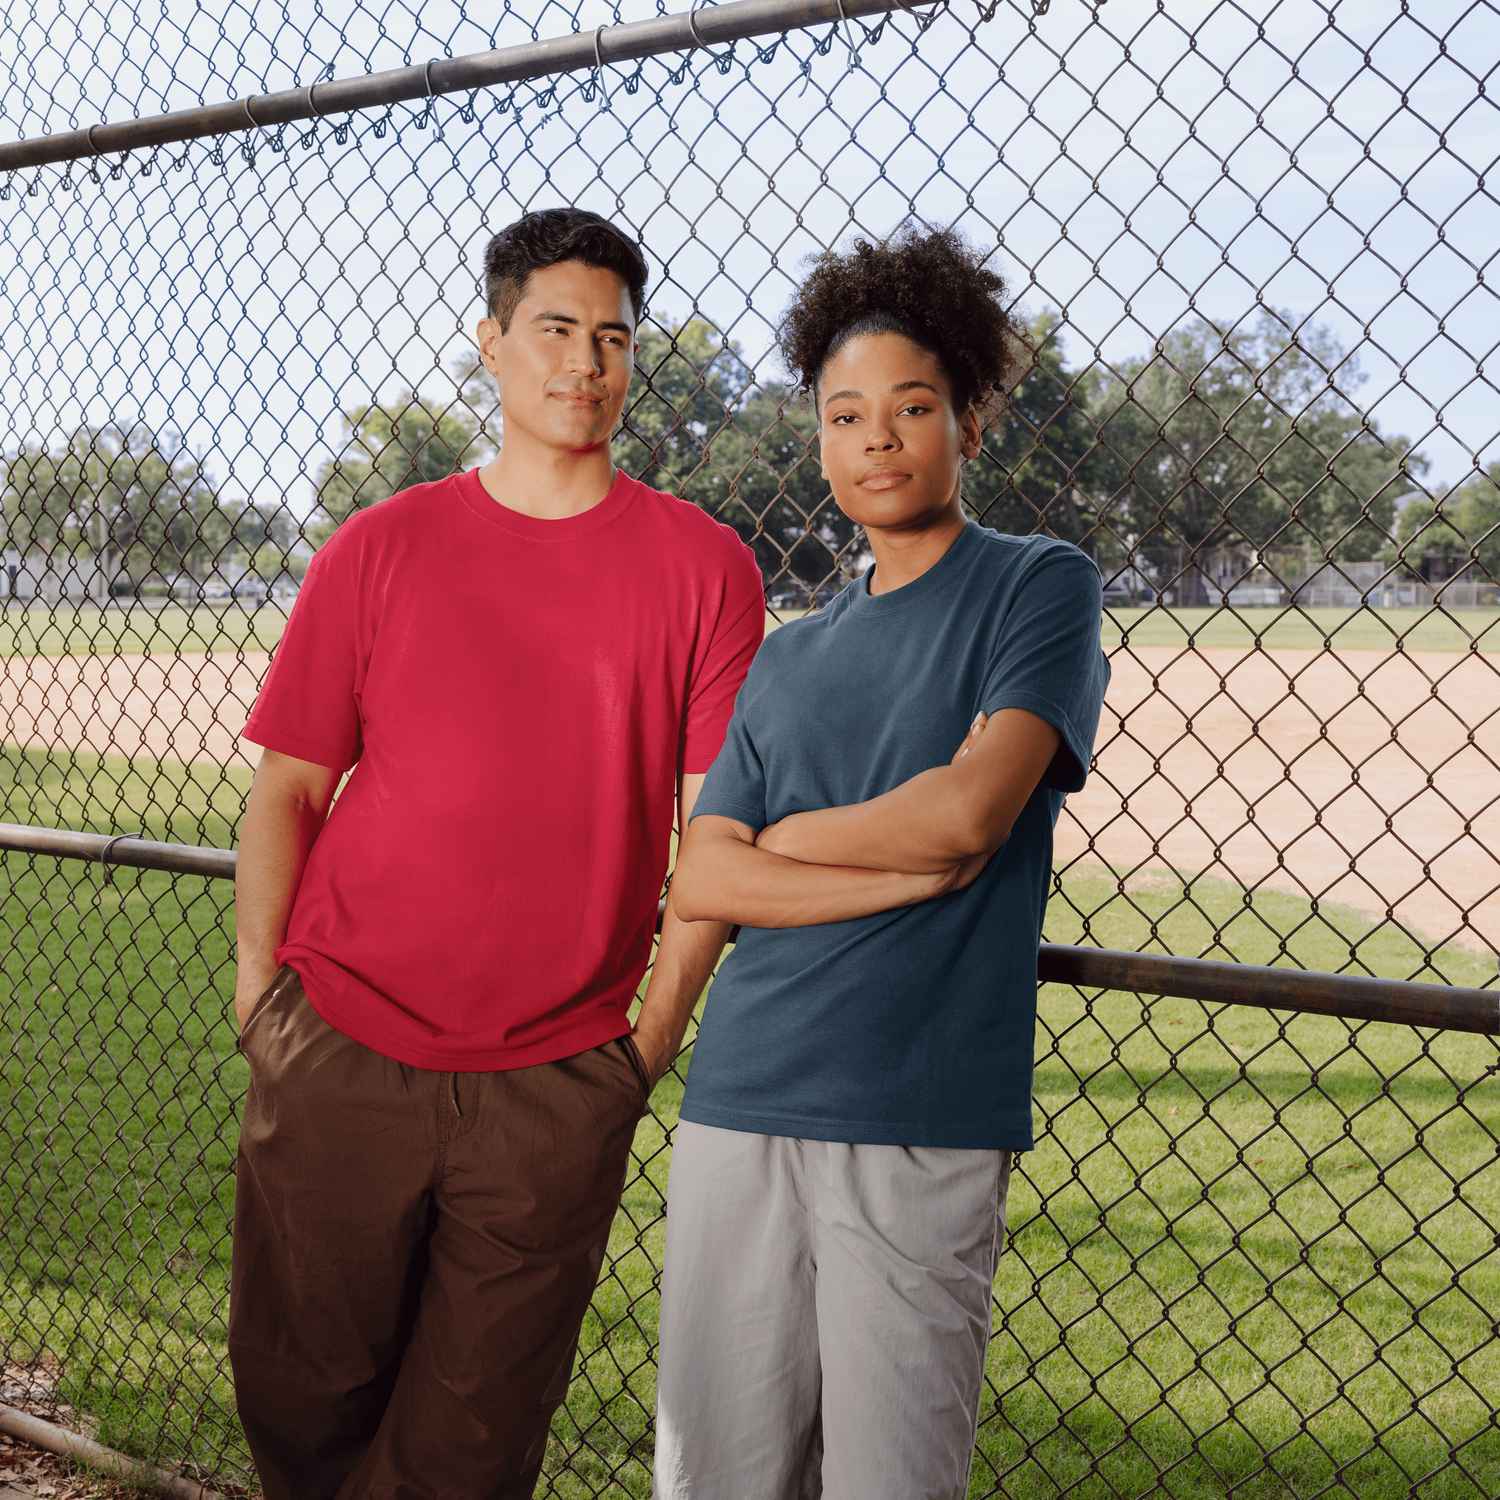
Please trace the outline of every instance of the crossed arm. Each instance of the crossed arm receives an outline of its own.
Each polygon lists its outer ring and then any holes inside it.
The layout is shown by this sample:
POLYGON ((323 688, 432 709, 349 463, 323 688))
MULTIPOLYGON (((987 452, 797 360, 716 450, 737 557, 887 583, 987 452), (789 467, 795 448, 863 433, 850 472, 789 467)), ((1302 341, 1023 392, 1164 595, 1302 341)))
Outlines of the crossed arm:
POLYGON ((867 802, 795 814, 760 831, 725 817, 706 815, 693 821, 683 841, 671 887, 671 905, 682 920, 730 922, 759 927, 790 927, 845 920, 931 899, 971 883, 1005 838, 1058 751, 1061 738, 1051 724, 1023 709, 1002 709, 990 719, 980 716, 948 765, 934 768, 867 802))

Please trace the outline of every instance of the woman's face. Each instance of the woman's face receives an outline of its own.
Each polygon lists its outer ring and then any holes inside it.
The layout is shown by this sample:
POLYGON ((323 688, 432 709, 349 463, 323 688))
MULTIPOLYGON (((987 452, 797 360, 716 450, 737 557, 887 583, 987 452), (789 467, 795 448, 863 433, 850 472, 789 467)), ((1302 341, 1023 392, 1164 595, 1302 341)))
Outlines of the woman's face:
POLYGON ((954 410, 950 383, 937 357, 900 333, 878 333, 851 338, 822 366, 817 383, 822 471, 841 510, 855 522, 877 529, 906 529, 927 526, 956 499, 962 459, 978 455, 982 434, 972 408, 961 413, 954 410))

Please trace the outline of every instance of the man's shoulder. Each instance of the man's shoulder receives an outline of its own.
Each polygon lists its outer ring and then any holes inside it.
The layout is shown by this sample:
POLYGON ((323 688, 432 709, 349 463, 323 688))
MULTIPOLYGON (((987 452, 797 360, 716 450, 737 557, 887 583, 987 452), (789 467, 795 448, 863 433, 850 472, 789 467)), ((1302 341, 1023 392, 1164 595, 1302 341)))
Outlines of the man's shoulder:
POLYGON ((692 502, 628 476, 636 488, 645 524, 658 528, 663 539, 670 545, 675 544, 686 552, 726 564, 743 564, 747 558, 753 560, 753 553, 733 528, 692 502))
POLYGON ((434 509, 457 501, 466 476, 464 470, 441 478, 411 485, 355 512, 342 524, 340 531, 353 526, 368 536, 395 533, 430 521, 434 509))
POLYGON ((453 474, 440 479, 418 483, 353 511, 339 523, 317 550, 316 556, 325 559, 325 564, 343 558, 367 557, 417 536, 430 534, 436 516, 458 498, 462 474, 453 474))

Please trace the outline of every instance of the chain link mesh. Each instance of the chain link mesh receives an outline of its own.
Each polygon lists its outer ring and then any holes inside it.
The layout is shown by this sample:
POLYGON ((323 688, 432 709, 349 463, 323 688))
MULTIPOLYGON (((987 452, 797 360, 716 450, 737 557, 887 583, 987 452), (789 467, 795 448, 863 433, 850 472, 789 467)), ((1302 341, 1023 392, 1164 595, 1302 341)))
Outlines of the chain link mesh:
MULTIPOLYGON (((0 407, 8 427, 0 550, 0 756, 8 821, 231 847, 252 767, 237 736, 312 549, 350 510, 493 453, 499 416, 472 354, 475 258, 487 232, 529 208, 570 201, 607 213, 643 238, 656 273, 619 462, 731 522, 758 553, 773 618, 816 605, 865 565, 861 542, 819 482, 812 419, 773 358, 773 327, 809 252, 919 216, 994 248, 1030 334, 1031 362, 965 491, 986 524, 1075 539, 1104 571, 1112 681, 1090 785, 1062 813, 1048 939, 1413 980, 1493 985, 1500 932, 1499 474, 1495 410, 1495 4, 968 5, 955 1, 910 13, 451 98, 11 175, 0 188, 9 265, 0 275, 0 407)), ((971 1494, 1495 1497, 1500 1491, 1498 1051, 1492 1038, 1048 985, 1038 1033, 1039 1142, 1015 1176, 971 1494)), ((244 1077, 229 1031, 231 893, 225 883, 5 854, 0 955, 9 1005, 0 1115, 0 1399, 68 1413, 106 1441, 229 1489, 254 1483, 234 1415, 224 1350, 232 1158, 244 1077)), ((548 2, 477 17, 460 5, 82 5, 67 15, 32 0, 0 22, 0 131, 13 139, 637 18, 635 10, 548 2)), ((654 1097, 545 1473, 552 1495, 648 1494, 666 1162, 689 1051, 654 1097)))

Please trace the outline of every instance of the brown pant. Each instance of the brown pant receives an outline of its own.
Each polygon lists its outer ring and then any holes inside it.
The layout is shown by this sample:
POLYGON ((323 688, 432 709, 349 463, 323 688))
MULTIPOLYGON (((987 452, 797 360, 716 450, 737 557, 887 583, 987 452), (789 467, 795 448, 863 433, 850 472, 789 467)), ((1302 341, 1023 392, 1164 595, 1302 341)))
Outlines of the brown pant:
POLYGON ((565 1394, 582 1319, 595 1286, 647 1088, 639 1054, 628 1037, 557 1062, 509 1071, 440 1073, 407 1066, 361 1046, 320 1020, 293 970, 285 967, 253 1011, 240 1040, 252 1067, 238 1157, 229 1341, 238 1408, 267 1500, 530 1500, 540 1471, 551 1416, 565 1394))

